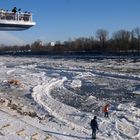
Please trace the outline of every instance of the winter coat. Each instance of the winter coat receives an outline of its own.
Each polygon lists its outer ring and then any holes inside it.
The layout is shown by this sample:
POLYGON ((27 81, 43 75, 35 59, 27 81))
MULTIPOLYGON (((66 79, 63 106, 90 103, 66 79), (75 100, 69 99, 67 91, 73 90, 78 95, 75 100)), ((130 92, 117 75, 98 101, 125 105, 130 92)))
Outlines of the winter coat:
POLYGON ((108 112, 109 111, 109 107, 110 106, 106 105, 103 110, 104 112, 108 112))
POLYGON ((97 129, 98 131, 98 124, 96 120, 97 119, 93 119, 91 120, 91 124, 90 124, 92 129, 95 130, 97 129))

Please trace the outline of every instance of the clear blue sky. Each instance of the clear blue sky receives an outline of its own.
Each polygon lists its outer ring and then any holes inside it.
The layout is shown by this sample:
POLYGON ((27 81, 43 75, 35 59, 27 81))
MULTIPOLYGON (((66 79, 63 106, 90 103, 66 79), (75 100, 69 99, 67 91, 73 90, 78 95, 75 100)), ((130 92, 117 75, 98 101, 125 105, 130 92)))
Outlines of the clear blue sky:
POLYGON ((0 7, 10 11, 14 7, 21 8, 22 11, 29 11, 33 13, 33 18, 36 23, 36 26, 24 31, 0 32, 0 39, 3 34, 12 37, 18 40, 18 39, 25 42, 32 42, 39 39, 45 42, 55 41, 59 40, 61 41, 68 40, 69 38, 73 39, 79 37, 87 37, 94 36, 96 31, 101 28, 109 31, 111 36, 112 32, 122 29, 131 30, 136 27, 140 27, 140 0, 0 0, 0 7))

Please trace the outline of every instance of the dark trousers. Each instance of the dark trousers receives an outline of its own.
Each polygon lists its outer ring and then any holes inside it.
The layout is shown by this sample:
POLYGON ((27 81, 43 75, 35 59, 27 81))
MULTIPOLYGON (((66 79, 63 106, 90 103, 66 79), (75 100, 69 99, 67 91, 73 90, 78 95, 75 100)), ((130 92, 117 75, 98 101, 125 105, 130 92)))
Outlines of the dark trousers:
POLYGON ((109 114, 108 116, 108 112, 105 112, 104 117, 107 117, 108 119, 109 114))
POLYGON ((92 129, 92 138, 95 139, 96 139, 96 129, 92 129))

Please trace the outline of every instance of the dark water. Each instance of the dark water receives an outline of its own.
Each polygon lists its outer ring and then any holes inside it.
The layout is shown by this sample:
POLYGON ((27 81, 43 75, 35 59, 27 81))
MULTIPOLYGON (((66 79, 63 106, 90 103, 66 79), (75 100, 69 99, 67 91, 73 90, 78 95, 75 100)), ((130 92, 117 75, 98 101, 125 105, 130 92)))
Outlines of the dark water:
POLYGON ((103 77, 96 77, 96 78, 95 82, 87 82, 86 80, 82 80, 82 86, 79 88, 72 88, 72 87, 68 85, 64 86, 67 88, 67 92, 62 89, 54 89, 51 94, 53 97, 54 98, 66 104, 74 107, 83 111, 91 112, 93 110, 97 110, 99 111, 101 107, 101 106, 97 104, 100 102, 110 102, 111 104, 130 103, 131 102, 135 103, 136 107, 140 108, 140 95, 135 95, 132 93, 135 88, 136 90, 139 86, 139 81, 135 81, 131 82, 128 80, 126 81, 121 79, 116 81, 116 79, 107 79, 103 77), (88 104, 88 102, 86 99, 91 95, 95 97, 96 97, 95 103, 94 101, 91 105, 91 103, 88 104), (105 84, 101 85, 100 84, 100 80, 105 82, 105 84), (98 82, 96 82, 97 79, 98 82))

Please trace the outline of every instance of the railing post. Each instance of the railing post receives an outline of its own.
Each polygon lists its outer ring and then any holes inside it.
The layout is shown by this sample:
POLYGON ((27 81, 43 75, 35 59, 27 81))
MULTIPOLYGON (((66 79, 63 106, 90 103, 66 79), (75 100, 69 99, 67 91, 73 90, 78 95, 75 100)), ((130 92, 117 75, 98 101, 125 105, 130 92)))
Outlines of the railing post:
POLYGON ((17 13, 17 21, 19 21, 19 13, 17 13))
POLYGON ((32 20, 32 14, 30 14, 30 23, 32 20))

